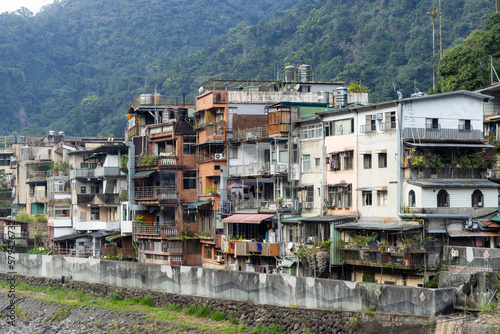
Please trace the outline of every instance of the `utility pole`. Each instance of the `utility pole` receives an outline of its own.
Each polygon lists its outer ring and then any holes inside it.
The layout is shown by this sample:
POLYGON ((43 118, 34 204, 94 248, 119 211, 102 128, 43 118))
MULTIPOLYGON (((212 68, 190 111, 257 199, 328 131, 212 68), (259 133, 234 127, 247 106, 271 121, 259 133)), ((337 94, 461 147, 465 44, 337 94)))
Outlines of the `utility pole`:
POLYGON ((440 55, 439 59, 440 61, 443 57, 442 42, 442 15, 441 4, 441 0, 439 0, 439 25, 440 43, 440 55))
POLYGON ((424 15, 431 17, 432 31, 432 39, 433 49, 432 53, 433 69, 433 92, 435 89, 435 19, 438 14, 437 8, 435 7, 434 6, 432 12, 428 12, 424 15))

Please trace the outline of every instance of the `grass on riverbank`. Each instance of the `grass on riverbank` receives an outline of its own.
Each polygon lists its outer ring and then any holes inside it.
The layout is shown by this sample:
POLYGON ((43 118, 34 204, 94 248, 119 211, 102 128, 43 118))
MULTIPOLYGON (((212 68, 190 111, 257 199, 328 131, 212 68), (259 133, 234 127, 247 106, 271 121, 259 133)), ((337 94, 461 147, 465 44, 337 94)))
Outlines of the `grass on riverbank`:
MULTIPOLYGON (((18 282, 16 286, 16 295, 25 295, 47 301, 73 306, 104 308, 108 308, 117 311, 136 311, 141 312, 153 321, 161 321, 170 323, 176 325, 221 333, 263 333, 274 334, 283 333, 282 325, 274 324, 267 326, 260 324, 255 328, 251 328, 245 325, 238 325, 238 321, 230 316, 226 317, 223 312, 217 311, 211 311, 208 306, 196 303, 183 308, 180 304, 169 303, 162 307, 155 307, 153 302, 149 296, 144 297, 124 298, 116 292, 111 292, 105 297, 95 296, 94 293, 86 293, 80 290, 67 290, 44 286, 34 286, 26 284, 22 282, 18 282)), ((11 283, 0 279, 0 292, 7 293, 11 283)))

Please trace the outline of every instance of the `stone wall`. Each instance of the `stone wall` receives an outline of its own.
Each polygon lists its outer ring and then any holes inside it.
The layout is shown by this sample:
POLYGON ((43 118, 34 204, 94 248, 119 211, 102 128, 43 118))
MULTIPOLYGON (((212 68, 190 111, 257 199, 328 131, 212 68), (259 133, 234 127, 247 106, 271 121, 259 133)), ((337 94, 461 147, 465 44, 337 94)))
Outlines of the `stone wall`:
POLYGON ((374 283, 355 282, 283 275, 276 275, 201 268, 100 260, 23 254, 15 254, 15 268, 11 271, 7 265, 7 253, 0 253, 0 273, 14 272, 20 275, 50 277, 59 279, 63 276, 72 276, 73 280, 111 285, 128 288, 150 289, 188 296, 214 298, 252 303, 258 305, 270 305, 286 307, 295 306, 302 308, 362 312, 373 306, 379 312, 429 316, 452 313, 455 296, 454 289, 429 289, 413 287, 382 285, 374 283))

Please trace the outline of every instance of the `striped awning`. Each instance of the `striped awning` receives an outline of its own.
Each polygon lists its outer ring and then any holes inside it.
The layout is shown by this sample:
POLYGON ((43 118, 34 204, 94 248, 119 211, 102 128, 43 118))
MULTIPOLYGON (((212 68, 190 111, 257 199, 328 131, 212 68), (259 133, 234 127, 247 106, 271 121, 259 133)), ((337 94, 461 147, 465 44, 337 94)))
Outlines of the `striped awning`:
POLYGON ((266 219, 270 218, 274 216, 274 214, 235 214, 233 215, 223 219, 222 220, 223 223, 241 223, 254 224, 258 224, 262 221, 266 219))

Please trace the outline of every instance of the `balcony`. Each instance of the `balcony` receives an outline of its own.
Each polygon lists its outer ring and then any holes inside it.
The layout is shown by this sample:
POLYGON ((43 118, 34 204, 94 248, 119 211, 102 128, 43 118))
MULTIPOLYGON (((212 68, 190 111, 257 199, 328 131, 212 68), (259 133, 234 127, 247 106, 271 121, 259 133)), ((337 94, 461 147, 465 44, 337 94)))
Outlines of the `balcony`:
POLYGON ((237 254, 237 256, 279 256, 280 252, 280 243, 263 243, 247 241, 233 240, 235 241, 226 241, 222 242, 222 252, 229 254, 237 254))
POLYGON ((70 170, 70 177, 71 179, 82 178, 94 178, 94 169, 73 169, 75 170, 70 170))
POLYGON ((413 270, 421 270, 425 264, 424 259, 426 251, 425 249, 411 249, 404 252, 401 251, 383 252, 377 249, 361 248, 343 248, 343 259, 346 264, 361 266, 394 268, 396 269, 413 270))
POLYGON ((297 200, 289 199, 285 199, 281 201, 268 200, 264 199, 248 199, 246 200, 235 200, 231 201, 231 207, 233 212, 242 211, 247 211, 252 210, 268 212, 268 211, 285 210, 289 210, 294 211, 299 208, 299 204, 297 200))
POLYGON ((429 126, 428 128, 404 128, 402 131, 402 135, 403 139, 414 138, 436 140, 478 140, 476 141, 482 140, 483 134, 482 130, 475 130, 471 128, 470 130, 455 128, 455 129, 436 127, 429 126))
POLYGON ((28 183, 33 182, 40 182, 47 181, 47 177, 48 178, 54 175, 52 170, 47 170, 49 171, 28 171, 28 177, 27 181, 28 183))
POLYGON ((268 138, 268 125, 264 126, 249 128, 233 131, 233 141, 245 141, 260 140, 268 138))
POLYGON ((78 221, 75 223, 75 227, 74 229, 79 231, 100 230, 105 230, 107 231, 118 230, 121 224, 117 221, 103 221, 95 220, 85 221, 81 220, 83 221, 78 221))
POLYGON ((178 197, 178 190, 176 186, 147 186, 143 187, 135 187, 135 199, 141 201, 148 201, 169 200, 173 200, 177 201, 178 197))
POLYGON ((44 190, 30 190, 29 194, 29 198, 35 200, 35 201, 38 199, 43 199, 47 197, 47 193, 46 189, 42 189, 44 190))
POLYGON ((77 205, 87 204, 98 205, 119 205, 119 194, 77 194, 77 205))
POLYGON ((456 167, 446 167, 437 169, 435 168, 426 167, 426 168, 416 172, 417 177, 425 179, 431 178, 442 179, 485 179, 488 177, 488 173, 487 169, 480 168, 464 169, 456 167))
POLYGON ((138 237, 144 237, 151 236, 155 237, 170 236, 177 236, 178 234, 177 221, 173 226, 172 223, 168 226, 162 226, 156 225, 156 227, 153 223, 145 222, 135 222, 133 226, 133 233, 138 237))
POLYGON ((98 167, 94 169, 94 177, 99 178, 112 177, 116 177, 121 175, 121 173, 119 169, 119 167, 98 167))
POLYGON ((136 168, 139 170, 145 169, 158 168, 175 168, 179 167, 179 157, 172 155, 168 156, 153 156, 139 157, 135 159, 136 168))
POLYGON ((375 132, 376 130, 376 124, 365 124, 360 126, 360 133, 368 133, 375 132))
POLYGON ((396 121, 388 121, 390 122, 386 122, 380 123, 380 130, 383 131, 395 131, 396 129, 396 121))

